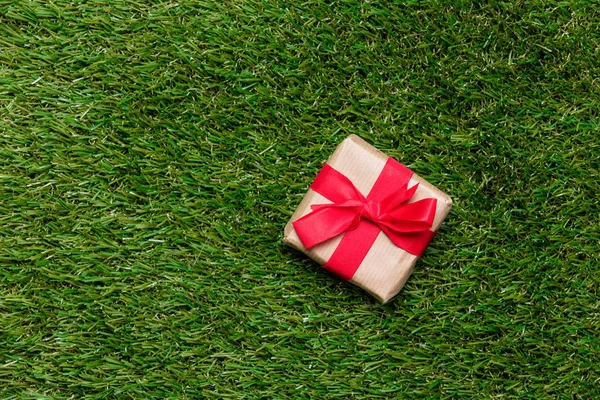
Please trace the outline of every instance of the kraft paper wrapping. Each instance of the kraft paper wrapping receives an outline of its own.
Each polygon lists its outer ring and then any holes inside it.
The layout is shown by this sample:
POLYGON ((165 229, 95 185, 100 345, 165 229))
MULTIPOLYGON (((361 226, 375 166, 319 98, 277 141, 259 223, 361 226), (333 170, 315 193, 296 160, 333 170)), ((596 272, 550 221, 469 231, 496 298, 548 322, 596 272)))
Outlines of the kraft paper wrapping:
MULTIPOLYGON (((384 233, 380 232, 376 240, 353 277, 349 282, 364 289, 384 304, 399 293, 413 270, 418 257, 394 245, 384 233)), ((351 135, 338 146, 327 163, 350 179, 359 191, 366 196, 374 185, 384 166, 388 157, 356 135, 351 135)), ((321 265, 325 264, 335 250, 342 238, 342 234, 318 245, 309 250, 305 248, 294 230, 291 222, 311 212, 310 205, 332 203, 324 197, 310 188, 284 229, 284 242, 302 252, 321 265)), ((425 198, 434 198, 438 199, 435 217, 431 230, 437 230, 449 212, 452 204, 451 198, 416 174, 410 179, 409 188, 419 182, 419 187, 410 202, 425 198)))

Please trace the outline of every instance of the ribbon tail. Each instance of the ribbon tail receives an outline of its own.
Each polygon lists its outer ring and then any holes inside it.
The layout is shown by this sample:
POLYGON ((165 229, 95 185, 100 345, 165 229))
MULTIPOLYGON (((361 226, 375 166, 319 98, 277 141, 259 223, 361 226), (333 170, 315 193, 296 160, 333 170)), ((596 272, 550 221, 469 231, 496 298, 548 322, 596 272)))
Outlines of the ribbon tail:
POLYGON ((360 217, 360 210, 355 207, 338 207, 332 205, 329 207, 320 207, 308 214, 292 222, 295 230, 303 244, 307 249, 311 248, 344 232, 355 228, 360 217))
POLYGON ((410 188, 408 188, 408 182, 402 185, 399 188, 386 197, 380 201, 382 211, 383 210, 390 210, 395 208, 399 206, 408 200, 412 198, 418 188, 419 184, 418 182, 410 188))

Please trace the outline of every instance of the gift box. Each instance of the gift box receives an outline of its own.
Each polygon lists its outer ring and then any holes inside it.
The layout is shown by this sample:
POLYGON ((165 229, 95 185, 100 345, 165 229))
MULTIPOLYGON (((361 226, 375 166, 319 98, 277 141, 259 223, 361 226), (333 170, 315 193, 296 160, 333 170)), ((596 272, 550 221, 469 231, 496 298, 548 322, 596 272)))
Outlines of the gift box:
POLYGON ((421 256, 450 210, 452 203, 451 198, 403 165, 373 147, 356 135, 351 135, 340 144, 318 174, 285 228, 283 242, 301 251, 328 270, 355 285, 361 287, 383 303, 387 302, 399 292, 414 269, 417 259, 421 256))

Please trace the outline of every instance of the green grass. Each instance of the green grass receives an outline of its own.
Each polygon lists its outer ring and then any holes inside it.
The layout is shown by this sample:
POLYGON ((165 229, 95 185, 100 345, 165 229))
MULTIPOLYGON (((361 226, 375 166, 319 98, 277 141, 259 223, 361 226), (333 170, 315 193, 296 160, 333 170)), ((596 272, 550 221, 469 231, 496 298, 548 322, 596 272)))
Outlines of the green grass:
POLYGON ((453 2, 313 1, 0 1, 0 398, 5 399, 128 398, 394 398, 503 397, 592 399, 600 397, 600 175, 600 6, 582 1, 480 2, 453 2), (410 167, 454 198, 453 210, 398 298, 382 306, 363 292, 339 280, 281 242, 283 228, 317 171, 339 142, 354 132, 410 167))

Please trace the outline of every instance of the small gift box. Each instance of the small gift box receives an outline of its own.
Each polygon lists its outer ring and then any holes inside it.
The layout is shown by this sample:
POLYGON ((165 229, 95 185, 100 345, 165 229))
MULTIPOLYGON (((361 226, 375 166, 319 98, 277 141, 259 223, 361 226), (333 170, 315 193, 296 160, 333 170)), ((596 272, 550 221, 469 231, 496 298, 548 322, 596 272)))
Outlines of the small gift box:
POLYGON ((321 170, 285 228, 284 242, 301 251, 330 271, 342 278, 362 288, 384 303, 388 301, 399 292, 412 272, 417 259, 421 256, 451 208, 452 202, 451 198, 403 165, 373 147, 356 135, 351 135, 340 144, 321 170))

